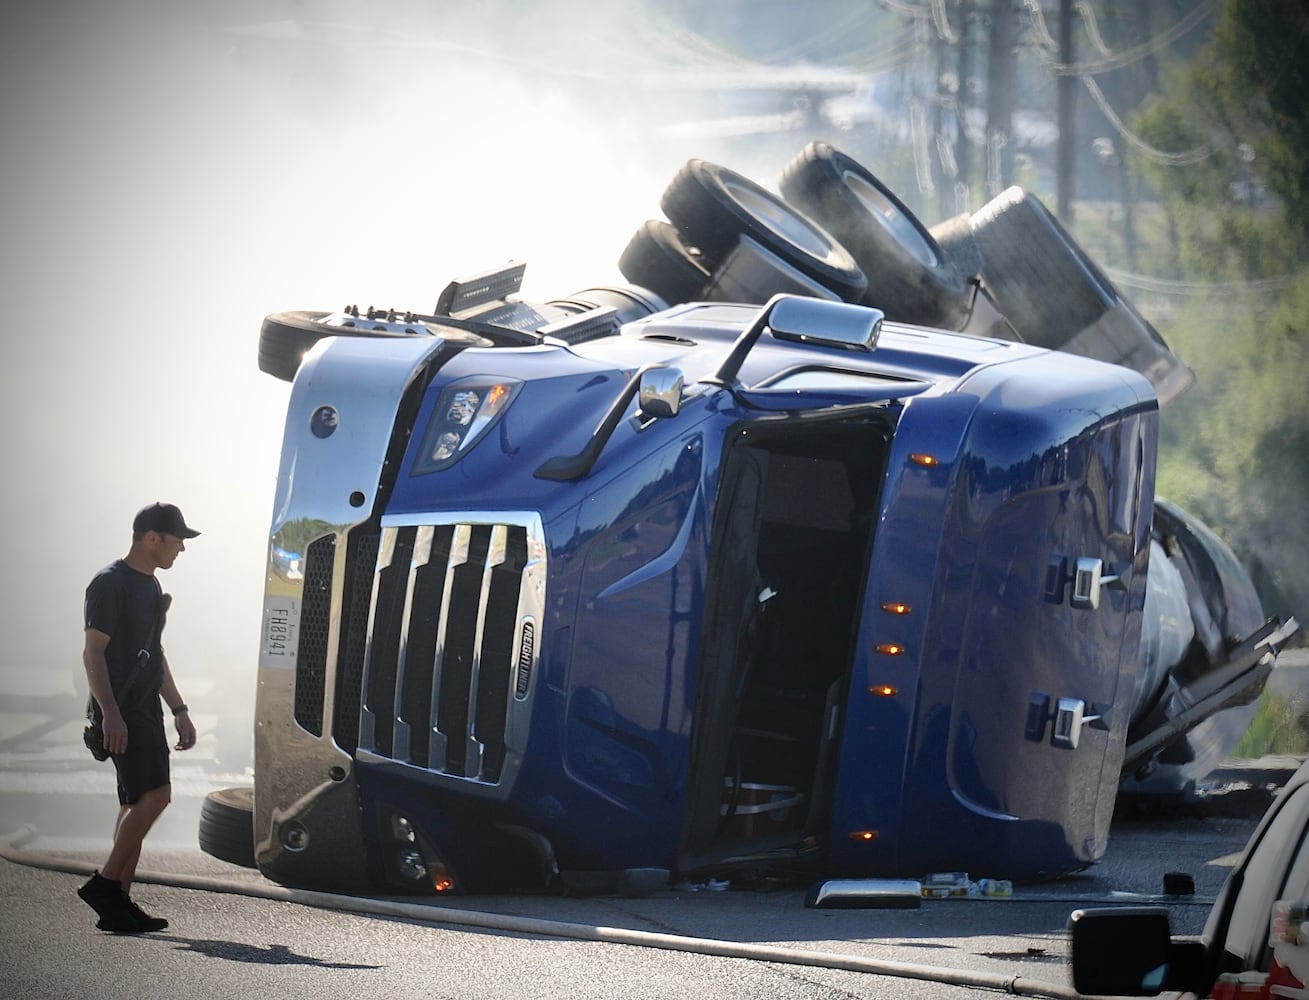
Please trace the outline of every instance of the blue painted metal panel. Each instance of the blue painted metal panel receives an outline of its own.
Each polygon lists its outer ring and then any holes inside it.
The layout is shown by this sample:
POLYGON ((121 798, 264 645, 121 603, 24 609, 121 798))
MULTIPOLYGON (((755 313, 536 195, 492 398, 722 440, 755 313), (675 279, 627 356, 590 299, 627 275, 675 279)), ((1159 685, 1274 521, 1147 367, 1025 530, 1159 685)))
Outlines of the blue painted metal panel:
POLYGON ((1127 718, 1144 595, 1154 438, 1154 405, 1147 388, 1104 371, 1070 369, 1055 359, 981 371, 963 384, 946 408, 932 414, 933 400, 912 400, 900 424, 891 468, 901 468, 900 480, 889 483, 876 559, 870 573, 876 594, 864 606, 873 625, 880 594, 924 610, 912 632, 909 619, 884 623, 862 643, 866 650, 892 640, 906 652, 892 659, 869 657, 876 675, 855 673, 831 843, 838 870, 894 872, 946 869, 1029 877, 1082 867, 1103 853, 1127 718), (1052 722, 1044 724, 1038 741, 1026 737, 1027 708, 1034 691, 1107 707, 1109 731, 1083 727, 1075 750, 1051 746, 1052 722), (1068 580, 1051 581, 1051 560, 1091 554, 1123 570, 1129 587, 1109 593, 1097 612, 1070 608, 1068 580), (958 441, 937 444, 944 466, 908 471, 895 460, 914 445, 915 417, 928 414, 938 436, 957 431, 958 441), (864 679, 900 689, 895 699, 871 697, 857 689, 864 679), (904 481, 912 475, 927 486, 926 496, 912 497, 904 481), (907 729, 898 782, 895 737, 907 729), (850 841, 849 831, 878 830, 877 839, 850 841))

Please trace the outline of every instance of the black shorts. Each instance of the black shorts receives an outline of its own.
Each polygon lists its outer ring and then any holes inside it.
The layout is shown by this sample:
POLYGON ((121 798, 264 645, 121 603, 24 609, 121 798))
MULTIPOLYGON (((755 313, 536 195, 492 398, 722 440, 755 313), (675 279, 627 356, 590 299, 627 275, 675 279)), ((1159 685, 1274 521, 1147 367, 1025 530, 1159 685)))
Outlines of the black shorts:
POLYGON ((118 781, 117 789, 120 805, 134 804, 146 793, 170 783, 169 762, 170 753, 162 717, 144 720, 128 718, 128 747, 126 753, 113 755, 118 781))

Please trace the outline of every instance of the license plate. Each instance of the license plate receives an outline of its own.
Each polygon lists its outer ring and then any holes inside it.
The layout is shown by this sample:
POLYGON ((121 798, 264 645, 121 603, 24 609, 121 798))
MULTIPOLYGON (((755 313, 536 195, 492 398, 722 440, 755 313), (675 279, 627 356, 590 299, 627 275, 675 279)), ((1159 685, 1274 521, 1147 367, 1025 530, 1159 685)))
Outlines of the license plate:
POLYGON ((274 668, 293 668, 295 664, 300 616, 300 599, 283 596, 266 596, 264 601, 262 638, 260 656, 260 666, 274 668))

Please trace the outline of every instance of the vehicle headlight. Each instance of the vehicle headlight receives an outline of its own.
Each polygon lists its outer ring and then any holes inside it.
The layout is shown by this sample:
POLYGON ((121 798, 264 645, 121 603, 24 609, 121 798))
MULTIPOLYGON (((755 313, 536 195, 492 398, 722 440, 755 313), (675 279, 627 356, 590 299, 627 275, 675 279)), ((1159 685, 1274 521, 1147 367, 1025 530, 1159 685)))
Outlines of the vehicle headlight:
POLYGON ((379 814, 385 856, 389 856, 386 874, 389 883, 402 887, 407 891, 428 891, 436 893, 452 893, 457 891, 454 875, 442 856, 418 830, 410 818, 383 807, 379 814))
POLYGON ((438 471, 451 465, 474 446, 507 408, 521 386, 517 380, 470 377, 455 382, 443 388, 422 443, 421 451, 414 466, 413 474, 418 475, 438 471))

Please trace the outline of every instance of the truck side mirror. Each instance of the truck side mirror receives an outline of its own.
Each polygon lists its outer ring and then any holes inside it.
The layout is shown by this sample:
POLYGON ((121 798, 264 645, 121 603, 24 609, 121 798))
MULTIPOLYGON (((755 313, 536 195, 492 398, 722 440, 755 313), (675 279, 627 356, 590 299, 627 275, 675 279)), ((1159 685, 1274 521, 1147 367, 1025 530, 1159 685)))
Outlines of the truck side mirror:
POLYGON ((769 329, 775 339, 864 352, 875 350, 884 317, 880 310, 861 305, 780 293, 773 296, 759 311, 750 325, 740 335, 714 375, 707 377, 702 381, 729 387, 733 385, 745 359, 765 329, 769 329))
POLYGON ((792 296, 780 296, 775 299, 768 313, 767 324, 775 338, 866 352, 874 349, 878 340, 884 315, 880 310, 855 304, 792 296))
POLYGON ((1070 917, 1073 986, 1078 993, 1095 996, 1154 996, 1162 992, 1169 978, 1171 945, 1171 932, 1167 910, 1162 907, 1126 907, 1077 910, 1070 917))
POLYGON ((651 368, 643 371, 640 382, 638 399, 640 412, 645 416, 655 418, 664 418, 675 417, 679 412, 684 379, 683 373, 675 368, 651 368))

